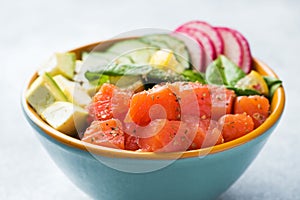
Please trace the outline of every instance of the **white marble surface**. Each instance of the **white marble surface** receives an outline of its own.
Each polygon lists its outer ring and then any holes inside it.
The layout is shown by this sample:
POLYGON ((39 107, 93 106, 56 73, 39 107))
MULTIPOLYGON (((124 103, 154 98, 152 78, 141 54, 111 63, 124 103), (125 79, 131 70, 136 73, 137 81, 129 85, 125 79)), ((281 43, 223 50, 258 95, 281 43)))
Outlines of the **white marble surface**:
POLYGON ((54 52, 64 51, 84 44, 106 39, 122 32, 134 29, 147 27, 172 29, 183 22, 193 19, 200 19, 208 21, 216 25, 225 25, 240 30, 249 40, 254 55, 269 64, 280 76, 284 83, 287 93, 287 105, 281 123, 255 161, 246 172, 220 199, 224 200, 233 199, 245 199, 249 200, 260 199, 288 199, 292 200, 300 198, 300 133, 298 128, 300 107, 299 101, 300 97, 300 68, 299 64, 300 40, 300 1, 294 0, 280 1, 276 0, 262 1, 258 0, 246 1, 195 1, 160 0, 146 1, 107 1, 93 0, 81 1, 77 0, 25 1, 6 1, 0 0, 0 51, 1 55, 0 64, 1 69, 0 88, 1 93, 0 102, 1 113, 0 118, 1 127, 0 152, 0 199, 14 200, 27 199, 33 200, 48 199, 91 199, 73 185, 55 165, 50 159, 25 120, 20 108, 20 98, 21 90, 25 81, 40 64, 54 52))

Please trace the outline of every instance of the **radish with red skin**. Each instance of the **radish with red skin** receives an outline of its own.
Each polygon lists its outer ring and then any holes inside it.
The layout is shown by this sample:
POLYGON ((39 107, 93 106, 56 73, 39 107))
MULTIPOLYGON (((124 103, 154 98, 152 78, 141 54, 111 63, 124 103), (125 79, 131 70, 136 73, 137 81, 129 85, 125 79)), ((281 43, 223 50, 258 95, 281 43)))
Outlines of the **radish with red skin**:
POLYGON ((185 33, 190 36, 194 38, 200 43, 204 50, 205 61, 203 67, 199 69, 201 70, 199 71, 205 72, 206 67, 217 57, 216 55, 216 51, 212 41, 208 35, 201 31, 193 28, 185 28, 187 29, 181 28, 183 29, 178 29, 177 32, 180 32, 185 33))
POLYGON ((224 43, 222 38, 219 32, 216 30, 209 24, 205 22, 196 20, 195 21, 191 21, 184 24, 177 28, 175 31, 182 29, 191 28, 202 31, 204 33, 208 35, 211 39, 216 50, 217 56, 224 53, 224 43))
POLYGON ((224 27, 215 27, 215 31, 216 30, 219 32, 223 39, 224 43, 224 55, 237 65, 240 67, 243 63, 243 50, 242 45, 240 41, 236 35, 231 29, 224 27))
POLYGON ((251 70, 252 57, 250 49, 250 46, 248 42, 244 36, 239 32, 235 30, 231 29, 237 37, 239 40, 242 46, 243 52, 243 61, 240 67, 242 68, 245 73, 249 73, 251 70))
POLYGON ((203 45, 199 43, 199 41, 187 34, 183 32, 175 32, 171 33, 171 36, 175 37, 183 41, 185 44, 190 53, 190 57, 191 63, 196 69, 201 69, 205 62, 204 51, 203 45))

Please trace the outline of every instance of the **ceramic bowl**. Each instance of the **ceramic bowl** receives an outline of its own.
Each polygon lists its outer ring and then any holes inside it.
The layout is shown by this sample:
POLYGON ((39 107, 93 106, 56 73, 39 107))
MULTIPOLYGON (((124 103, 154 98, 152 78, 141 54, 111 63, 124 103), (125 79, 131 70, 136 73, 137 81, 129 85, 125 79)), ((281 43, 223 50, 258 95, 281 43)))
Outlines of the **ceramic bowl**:
MULTIPOLYGON (((274 94, 271 105, 271 113, 269 117, 260 127, 248 134, 240 138, 208 149, 204 149, 175 153, 157 153, 137 152, 121 150, 85 144, 78 140, 55 130, 42 120, 28 104, 25 98, 25 92, 29 86, 37 78, 37 73, 34 73, 27 84, 22 97, 22 107, 27 120, 35 131, 40 141, 57 165, 76 186, 94 199, 116 200, 121 199, 128 199, 132 200, 143 199, 143 200, 164 199, 180 200, 185 199, 203 199, 207 200, 216 198, 230 187, 243 173, 256 157, 279 122, 284 109, 285 101, 285 93, 283 87, 279 88, 274 94)), ((253 66, 260 74, 278 77, 269 67, 257 59, 253 59, 253 66)), ((81 51, 90 51, 100 43, 96 43, 72 50, 80 58, 81 51)), ((102 42, 103 46, 108 46, 115 41, 112 40, 102 42)))

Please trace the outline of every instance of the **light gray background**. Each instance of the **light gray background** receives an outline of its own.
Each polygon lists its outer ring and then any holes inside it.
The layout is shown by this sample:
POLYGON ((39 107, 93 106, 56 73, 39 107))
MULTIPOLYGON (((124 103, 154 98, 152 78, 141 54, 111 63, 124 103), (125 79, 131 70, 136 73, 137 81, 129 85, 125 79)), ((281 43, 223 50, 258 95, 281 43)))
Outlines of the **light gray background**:
POLYGON ((110 1, 88 0, 11 1, 0 0, 0 65, 1 69, 0 84, 0 121, 1 125, 0 154, 0 199, 28 199, 32 200, 49 199, 90 199, 69 181, 50 159, 22 115, 20 107, 20 94, 25 81, 39 65, 53 53, 63 51, 89 43, 110 38, 115 35, 133 29, 146 27, 172 29, 185 22, 194 19, 199 19, 207 21, 215 25, 221 25, 236 28, 248 38, 254 56, 260 58, 271 66, 280 76, 284 83, 287 93, 287 101, 285 113, 279 126, 255 161, 241 178, 225 193, 220 198, 221 200, 236 199, 300 199, 299 191, 300 187, 300 134, 297 124, 299 124, 300 74, 300 1, 293 0, 283 1, 274 0, 264 1, 259 0, 243 1, 177 1, 173 0, 163 1, 158 0, 150 1, 110 1))

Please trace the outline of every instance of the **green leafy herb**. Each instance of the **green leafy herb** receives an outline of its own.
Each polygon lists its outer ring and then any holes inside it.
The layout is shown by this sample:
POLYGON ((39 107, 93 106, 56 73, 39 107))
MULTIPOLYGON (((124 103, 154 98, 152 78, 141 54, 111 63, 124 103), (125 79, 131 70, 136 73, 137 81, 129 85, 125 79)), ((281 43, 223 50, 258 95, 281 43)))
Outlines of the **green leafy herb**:
POLYGON ((172 70, 168 69, 160 69, 153 67, 153 69, 148 73, 142 76, 142 79, 146 80, 146 82, 152 82, 156 83, 165 82, 185 81, 186 79, 181 75, 172 70))
POLYGON ((230 86, 233 87, 236 83, 236 82, 242 78, 246 75, 241 69, 227 58, 226 57, 221 55, 214 61, 209 65, 206 71, 206 79, 209 84, 220 85, 230 86))
POLYGON ((87 71, 86 73, 85 71, 85 77, 88 81, 89 80, 90 83, 95 81, 99 80, 99 78, 103 75, 100 73, 87 71))
POLYGON ((219 58, 213 62, 207 67, 205 75, 206 81, 210 84, 218 85, 222 85, 226 84, 226 78, 225 80, 224 72, 218 63, 220 59, 219 58))
POLYGON ((206 83, 204 76, 205 78, 205 74, 203 74, 194 70, 186 70, 181 74, 189 81, 195 82, 197 81, 204 84, 206 83))
POLYGON ((88 71, 85 73, 85 77, 90 81, 98 80, 100 78, 105 75, 106 76, 141 76, 141 78, 147 82, 151 81, 156 83, 169 81, 170 82, 179 81, 183 81, 187 80, 185 77, 169 69, 161 69, 147 65, 125 64, 115 64, 110 66, 109 66, 96 72, 92 72, 88 71))
POLYGON ((143 75, 148 73, 153 69, 152 66, 148 65, 144 65, 128 64, 112 64, 103 69, 104 70, 99 71, 97 71, 106 75, 113 76, 124 76, 122 75, 134 76, 143 75))
POLYGON ((110 76, 126 76, 124 75, 131 76, 136 76, 143 75, 149 73, 152 69, 153 68, 149 65, 138 65, 120 64, 115 64, 107 66, 107 67, 95 72, 88 71, 84 73, 87 80, 92 81, 100 79, 103 75, 110 76))
POLYGON ((245 76, 246 76, 245 72, 239 67, 224 56, 220 56, 221 61, 224 71, 224 72, 226 79, 227 84, 231 86, 234 86, 238 80, 239 80, 245 76))
POLYGON ((110 77, 106 75, 102 75, 99 79, 97 85, 101 85, 100 86, 105 83, 109 83, 110 81, 110 77))
POLYGON ((85 74, 85 77, 89 80, 90 84, 95 85, 101 85, 105 83, 109 83, 109 76, 99 73, 91 72, 87 71, 85 74))
POLYGON ((227 89, 233 90, 237 96, 243 96, 256 95, 260 95, 260 93, 258 91, 250 89, 244 89, 233 87, 228 86, 227 89))

